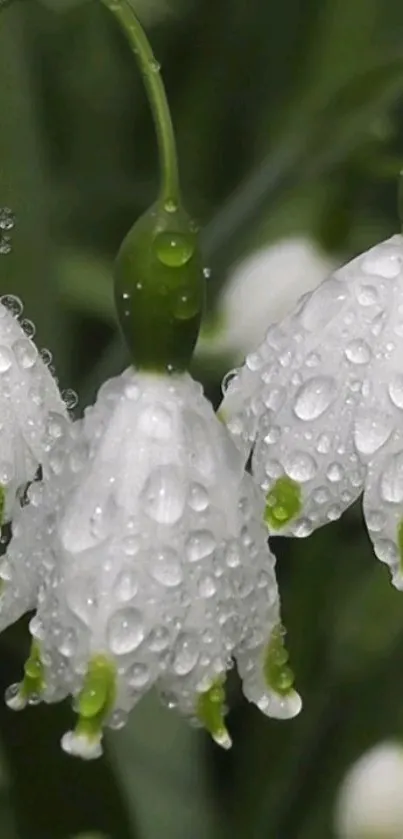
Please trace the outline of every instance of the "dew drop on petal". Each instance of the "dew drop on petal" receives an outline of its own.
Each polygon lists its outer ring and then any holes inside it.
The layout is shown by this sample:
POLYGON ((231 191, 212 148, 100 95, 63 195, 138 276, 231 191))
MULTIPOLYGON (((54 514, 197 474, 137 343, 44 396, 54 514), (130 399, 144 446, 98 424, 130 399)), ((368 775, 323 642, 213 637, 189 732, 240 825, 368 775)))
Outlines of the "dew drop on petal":
POLYGON ((333 378, 329 377, 315 377, 310 379, 301 386, 297 393, 294 408, 294 412, 299 419, 306 421, 314 420, 321 416, 327 409, 331 403, 335 395, 335 383, 333 378))
POLYGON ((394 377, 394 378, 390 383, 388 389, 389 395, 392 402, 397 408, 403 409, 403 375, 399 374, 394 377))
POLYGON ((338 280, 331 278, 322 284, 315 292, 308 296, 300 315, 301 322, 305 329, 309 331, 314 331, 319 330, 325 326, 331 318, 335 317, 342 307, 347 297, 347 293, 345 285, 338 280))
POLYGON ((71 389, 65 389, 61 394, 63 400, 69 411, 75 408, 78 402, 78 397, 76 393, 71 389))
POLYGON ((34 366, 38 356, 38 352, 36 347, 30 340, 22 338, 16 341, 12 347, 14 354, 20 367, 24 369, 29 369, 34 366))
POLYGON ((122 655, 130 653, 139 646, 144 638, 144 625, 142 613, 138 609, 130 608, 119 610, 110 617, 108 624, 108 640, 111 651, 117 655, 122 655))
POLYGON ((23 310, 23 305, 21 301, 17 296, 13 295, 3 295, 0 299, 1 302, 8 310, 14 317, 18 318, 22 314, 23 310))
POLYGON ((196 637, 189 633, 181 633, 177 639, 174 648, 173 667, 174 671, 177 675, 182 676, 189 674, 195 666, 199 657, 199 644, 196 637))
POLYGON ((190 562, 197 562, 212 554, 216 546, 216 543, 213 534, 208 530, 204 530, 202 529, 191 533, 187 541, 186 548, 187 556, 190 562))
POLYGON ((207 507, 209 503, 208 493, 202 485, 197 483, 193 483, 190 487, 188 501, 189 506, 195 511, 200 512, 204 511, 207 507))
POLYGON ((161 625, 162 626, 157 626, 152 630, 150 632, 147 639, 147 644, 149 648, 152 652, 161 652, 169 646, 170 642, 170 635, 169 631, 166 627, 161 625))
POLYGON ((295 451, 286 457, 285 470, 290 478, 301 483, 311 479, 316 475, 317 467, 314 458, 308 454, 302 451, 295 451))
POLYGON ((152 558, 151 571, 152 575, 157 582, 168 588, 178 586, 182 581, 183 574, 180 562, 178 556, 175 551, 170 548, 164 548, 154 554, 152 558))
POLYGON ((372 351, 367 343, 359 339, 353 339, 347 346, 345 350, 345 355, 350 362, 357 365, 366 364, 370 361, 372 355, 372 351))
POLYGON ((145 688, 149 682, 151 677, 150 671, 146 664, 140 663, 136 663, 127 673, 128 682, 131 687, 137 690, 140 690, 145 688))
POLYGON ((403 452, 399 452, 390 458, 388 463, 380 477, 380 492, 383 500, 392 503, 400 504, 403 500, 403 452))
POLYGON ((8 371, 11 367, 13 362, 13 356, 11 352, 8 348, 4 346, 0 346, 0 373, 4 373, 8 371))
POLYGON ((154 470, 149 477, 142 491, 142 499, 145 511, 149 517, 161 524, 171 525, 178 521, 181 517, 183 513, 186 501, 186 493, 180 470, 173 466, 162 466, 154 470))
POLYGON ((368 414, 367 416, 363 415, 356 418, 353 435, 356 448, 358 453, 366 456, 372 455, 381 448, 388 439, 393 429, 392 418, 387 415, 381 415, 368 414))
POLYGON ((138 591, 138 580, 134 572, 128 569, 121 572, 120 573, 115 581, 114 590, 115 597, 122 602, 126 602, 135 597, 138 591))

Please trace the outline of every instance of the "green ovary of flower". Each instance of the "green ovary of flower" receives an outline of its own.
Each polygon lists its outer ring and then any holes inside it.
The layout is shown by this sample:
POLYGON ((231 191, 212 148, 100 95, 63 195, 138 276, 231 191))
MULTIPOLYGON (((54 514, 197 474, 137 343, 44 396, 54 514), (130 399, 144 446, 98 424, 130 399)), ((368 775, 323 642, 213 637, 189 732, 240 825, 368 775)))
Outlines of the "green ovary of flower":
POLYGON ((204 304, 205 284, 202 261, 198 246, 197 234, 186 212, 180 206, 171 211, 160 200, 138 220, 126 237, 117 256, 115 275, 115 297, 120 323, 131 353, 133 364, 140 369, 154 372, 181 371, 188 368, 198 336, 204 304))
POLYGON ((277 693, 281 695, 286 695, 293 690, 294 679, 294 675, 287 663, 289 658, 288 653, 284 644, 284 631, 282 626, 278 625, 272 632, 266 651, 264 666, 264 674, 265 680, 268 686, 277 693))
POLYGON ((266 506, 264 516, 265 523, 273 530, 280 530, 287 525, 289 521, 299 514, 302 508, 301 491, 300 485, 296 481, 284 476, 277 480, 273 487, 268 492, 266 498, 266 506))

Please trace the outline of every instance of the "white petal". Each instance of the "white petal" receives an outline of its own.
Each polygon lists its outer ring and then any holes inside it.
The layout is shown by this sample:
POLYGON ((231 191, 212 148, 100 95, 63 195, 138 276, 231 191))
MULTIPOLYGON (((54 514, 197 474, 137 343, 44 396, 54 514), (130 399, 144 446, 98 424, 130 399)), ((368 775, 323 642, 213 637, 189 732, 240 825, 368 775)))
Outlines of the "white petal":
POLYGON ((248 256, 237 265, 226 283, 218 303, 217 328, 211 334, 202 332, 198 348, 199 353, 225 353, 231 355, 237 363, 263 339, 269 324, 279 320, 289 313, 301 295, 315 288, 334 269, 334 262, 323 254, 311 239, 302 238, 288 238, 264 247, 248 256))

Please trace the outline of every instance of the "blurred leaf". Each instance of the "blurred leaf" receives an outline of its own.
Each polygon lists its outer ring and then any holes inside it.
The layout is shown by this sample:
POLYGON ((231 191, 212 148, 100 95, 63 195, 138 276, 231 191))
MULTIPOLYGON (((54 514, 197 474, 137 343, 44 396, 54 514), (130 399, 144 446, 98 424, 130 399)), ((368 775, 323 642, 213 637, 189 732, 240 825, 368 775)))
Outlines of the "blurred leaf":
POLYGON ((113 281, 112 276, 113 266, 99 256, 88 252, 70 249, 66 249, 59 252, 56 272, 61 300, 70 309, 75 310, 79 313, 102 319, 115 325, 116 320, 113 297, 113 281))
POLYGON ((123 732, 111 735, 109 742, 110 749, 115 758, 116 770, 126 794, 127 804, 137 823, 141 839, 154 839, 162 836, 167 839, 221 839, 223 828, 217 808, 209 790, 202 759, 201 738, 205 735, 190 728, 185 720, 173 712, 165 710, 159 703, 156 694, 148 695, 133 712, 127 726, 123 732))

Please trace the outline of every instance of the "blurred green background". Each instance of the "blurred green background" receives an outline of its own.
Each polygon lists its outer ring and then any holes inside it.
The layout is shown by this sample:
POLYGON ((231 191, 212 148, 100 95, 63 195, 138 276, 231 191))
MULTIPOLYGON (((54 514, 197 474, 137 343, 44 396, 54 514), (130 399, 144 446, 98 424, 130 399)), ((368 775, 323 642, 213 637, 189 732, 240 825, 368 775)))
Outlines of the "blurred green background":
MULTIPOLYGON (((305 710, 288 724, 267 720, 243 701, 235 677, 230 685, 232 751, 223 753, 204 735, 160 707, 151 695, 134 711, 126 730, 109 736, 103 760, 87 765, 63 755, 58 742, 72 715, 68 706, 31 709, 17 716, 0 703, 0 839, 100 839, 327 839, 333 836, 332 815, 336 791, 347 767, 365 748, 386 737, 403 738, 403 599, 390 585, 387 570, 374 560, 357 506, 339 522, 300 542, 275 540, 288 641, 305 710)), ((163 70, 177 132, 183 183, 189 209, 202 223, 206 265, 210 267, 209 302, 210 309, 235 260, 255 246, 287 234, 308 233, 338 258, 347 258, 397 230, 396 177, 403 160, 403 4, 395 0, 169 0, 132 0, 148 31, 163 70)), ((98 0, 19 0, 0 11, 0 205, 10 205, 18 216, 11 255, 0 259, 0 290, 23 298, 26 316, 35 321, 39 345, 52 349, 61 385, 76 388, 83 409, 105 377, 120 371, 127 360, 113 316, 111 270, 114 254, 127 230, 155 197, 159 177, 153 128, 140 77, 117 25, 98 0)), ((4 634, 0 642, 0 689, 19 678, 27 642, 23 624, 4 634)), ((218 399, 221 368, 212 364, 196 371, 213 399, 218 399)))

